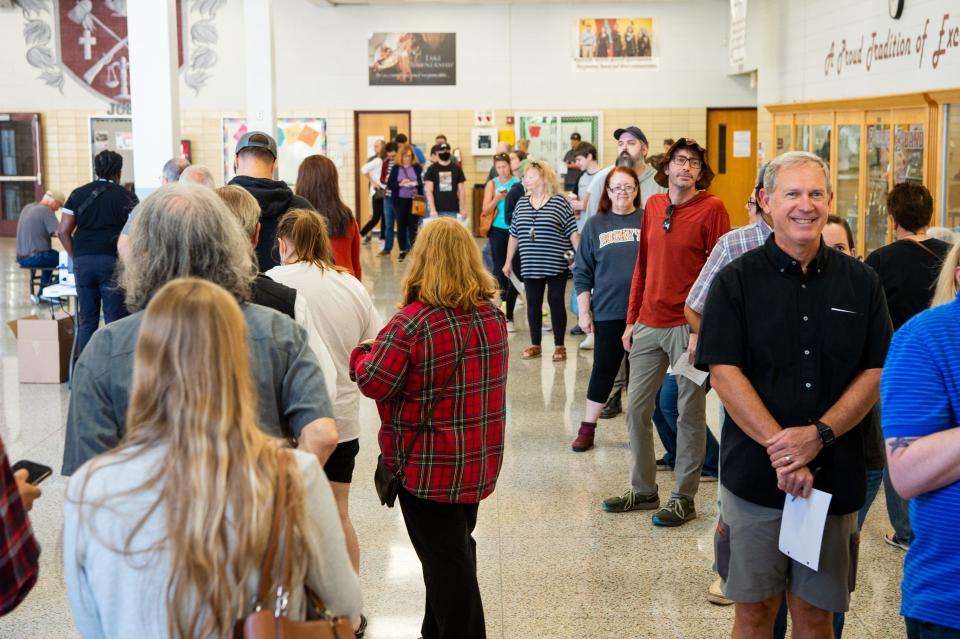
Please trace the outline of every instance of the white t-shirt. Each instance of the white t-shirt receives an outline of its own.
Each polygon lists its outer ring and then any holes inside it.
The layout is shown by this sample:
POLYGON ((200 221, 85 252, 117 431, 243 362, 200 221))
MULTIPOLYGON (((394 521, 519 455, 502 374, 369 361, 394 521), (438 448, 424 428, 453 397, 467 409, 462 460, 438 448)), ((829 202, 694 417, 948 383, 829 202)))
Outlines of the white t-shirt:
POLYGON ((375 157, 363 165, 360 169, 361 173, 367 175, 371 183, 370 190, 370 194, 372 197, 375 193, 375 187, 378 186, 383 189, 386 187, 379 181, 383 160, 378 156, 375 157))
POLYGON ((359 438, 359 391, 355 383, 350 380, 349 360, 352 350, 362 341, 375 338, 384 324, 364 286, 351 274, 333 270, 323 270, 312 264, 301 262, 271 268, 266 275, 278 282, 294 288, 306 301, 314 326, 331 354, 336 368, 336 398, 333 403, 340 443, 359 438))
POLYGON ((309 310, 306 299, 299 291, 295 299, 294 316, 295 323, 305 329, 308 344, 319 362, 325 385, 331 404, 335 404, 337 397, 337 384, 338 372, 333 359, 325 342, 319 333, 312 315, 309 310))

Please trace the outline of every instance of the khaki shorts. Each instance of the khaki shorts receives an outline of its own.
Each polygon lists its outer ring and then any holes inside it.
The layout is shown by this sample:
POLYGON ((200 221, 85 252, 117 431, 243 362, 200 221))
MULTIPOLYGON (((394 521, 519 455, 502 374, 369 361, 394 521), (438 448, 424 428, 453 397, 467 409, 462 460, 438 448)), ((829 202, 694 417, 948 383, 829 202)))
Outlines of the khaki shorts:
POLYGON ((763 601, 787 590, 815 607, 832 612, 847 612, 851 594, 855 586, 859 537, 857 530, 857 513, 827 517, 818 571, 814 571, 781 553, 778 548, 782 511, 758 505, 740 498, 721 485, 720 489, 721 515, 716 536, 717 572, 726 580, 725 595, 736 603, 753 603, 763 601))

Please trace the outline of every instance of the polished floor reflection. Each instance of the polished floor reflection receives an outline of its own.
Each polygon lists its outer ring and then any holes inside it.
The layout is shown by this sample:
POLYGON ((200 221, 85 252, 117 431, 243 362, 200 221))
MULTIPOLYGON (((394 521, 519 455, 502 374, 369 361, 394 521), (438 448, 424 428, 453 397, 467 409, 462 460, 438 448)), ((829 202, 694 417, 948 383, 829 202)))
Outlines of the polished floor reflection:
MULTIPOLYGON (((712 546, 717 484, 702 484, 697 500, 698 519, 678 529, 655 528, 646 513, 607 514, 600 510, 600 499, 625 489, 629 472, 624 416, 600 423, 595 450, 577 455, 568 448, 578 426, 592 359, 589 352, 575 349, 580 338, 568 338, 570 360, 556 365, 547 358, 523 362, 518 355, 528 343, 520 311, 513 341, 509 378, 507 445, 503 470, 496 492, 480 506, 477 532, 479 573, 489 637, 501 639, 548 638, 728 638, 734 610, 709 604, 704 596, 711 580, 712 546)), ((350 507, 362 549, 362 575, 369 639, 418 638, 424 597, 419 564, 406 535, 399 510, 380 507, 371 482, 376 459, 377 418, 374 404, 365 399, 360 410, 364 427, 350 507)), ((0 428, 11 462, 25 457, 60 469, 68 395, 67 385, 18 384, 15 340, 5 327, 0 340, 0 428)), ((76 637, 66 600, 60 563, 63 492, 67 480, 56 475, 43 484, 44 495, 30 515, 43 548, 40 583, 16 612, 0 620, 0 639, 66 639, 76 637)), ((903 553, 883 543, 882 536, 888 529, 882 491, 865 522, 857 587, 843 637, 849 639, 904 637, 899 611, 903 553)), ((0 239, 0 318, 4 322, 31 313, 25 272, 16 266, 13 239, 0 239)), ((377 258, 372 247, 363 247, 364 281, 385 317, 393 313, 405 265, 392 258, 377 258)), ((667 497, 674 481, 671 473, 659 473, 660 493, 667 497)), ((717 401, 711 393, 708 411, 716 431, 717 401)))

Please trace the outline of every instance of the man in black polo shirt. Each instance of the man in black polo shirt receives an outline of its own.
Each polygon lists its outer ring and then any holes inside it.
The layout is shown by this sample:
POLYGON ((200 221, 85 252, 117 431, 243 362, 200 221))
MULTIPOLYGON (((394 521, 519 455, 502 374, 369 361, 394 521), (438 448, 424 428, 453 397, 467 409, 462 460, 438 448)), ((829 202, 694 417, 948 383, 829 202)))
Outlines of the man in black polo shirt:
POLYGON ((95 181, 73 190, 62 209, 62 215, 57 234, 65 249, 74 261, 74 270, 78 299, 79 329, 77 351, 79 355, 99 324, 102 303, 105 324, 120 319, 128 314, 124 305, 124 295, 117 285, 114 275, 117 259, 117 242, 130 213, 139 202, 137 196, 118 185, 122 170, 123 157, 115 152, 105 149, 94 158, 95 181))
POLYGON ((721 446, 721 518, 717 534, 730 545, 729 562, 718 561, 718 570, 726 579, 726 596, 736 602, 734 637, 770 637, 782 593, 786 591, 794 628, 812 637, 830 637, 832 612, 846 612, 855 576, 857 538, 856 513, 865 500, 865 466, 862 427, 877 396, 880 375, 892 329, 878 276, 859 262, 825 246, 820 239, 833 199, 827 166, 819 157, 805 152, 789 152, 772 161, 766 170, 761 198, 769 206, 774 232, 762 247, 747 253, 718 272, 707 298, 697 352, 697 366, 710 371, 712 383, 726 409, 721 446), (784 502, 788 496, 808 497, 813 487, 832 494, 817 572, 779 553, 778 540, 784 502))

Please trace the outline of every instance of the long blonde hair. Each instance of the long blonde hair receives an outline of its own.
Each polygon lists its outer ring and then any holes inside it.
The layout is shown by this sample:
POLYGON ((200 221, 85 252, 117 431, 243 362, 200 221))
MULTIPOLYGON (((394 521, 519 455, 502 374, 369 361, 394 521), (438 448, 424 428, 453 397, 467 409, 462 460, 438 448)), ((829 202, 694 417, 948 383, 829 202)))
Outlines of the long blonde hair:
POLYGON ((554 169, 548 162, 541 160, 528 160, 521 177, 531 170, 535 170, 541 175, 544 185, 544 191, 548 198, 561 193, 562 187, 558 176, 554 169))
POLYGON ((419 233, 410 258, 410 266, 402 282, 403 300, 398 306, 403 307, 418 300, 430 306, 470 310, 493 298, 497 289, 495 281, 483 266, 479 249, 467 230, 455 219, 442 217, 430 221, 419 233))
POLYGON ((937 306, 949 303, 953 301, 957 298, 958 289, 957 284, 957 268, 960 267, 960 243, 956 243, 946 256, 938 278, 934 294, 931 303, 931 307, 937 306))
MULTIPOLYGON (((249 578, 259 573, 274 510, 279 450, 283 443, 266 435, 257 428, 256 389, 251 375, 244 317, 235 299, 219 286, 200 279, 184 278, 165 284, 152 299, 144 315, 136 347, 132 395, 126 417, 127 431, 118 448, 97 458, 87 476, 87 482, 99 470, 163 446, 167 447, 155 472, 134 489, 106 497, 91 508, 107 507, 118 499, 156 488, 160 495, 126 537, 124 548, 115 550, 129 557, 142 551, 132 549, 133 541, 159 507, 165 514, 166 536, 154 549, 167 549, 171 561, 166 604, 169 636, 179 639, 214 636, 231 637, 235 621, 248 612, 244 592, 249 578)), ((311 539, 305 521, 303 480, 294 462, 287 464, 290 478, 287 517, 294 527, 294 564, 302 579, 305 545, 311 539)))

